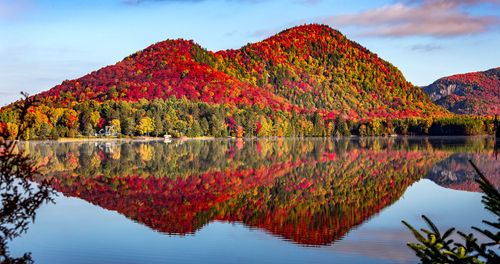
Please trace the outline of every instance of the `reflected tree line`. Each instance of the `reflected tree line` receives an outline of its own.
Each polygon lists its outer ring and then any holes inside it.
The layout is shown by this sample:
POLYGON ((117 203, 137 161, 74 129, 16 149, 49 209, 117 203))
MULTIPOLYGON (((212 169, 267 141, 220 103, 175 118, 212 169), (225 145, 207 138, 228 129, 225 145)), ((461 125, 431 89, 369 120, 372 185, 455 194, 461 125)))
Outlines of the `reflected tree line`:
MULTIPOLYGON (((472 140, 465 138, 454 139, 444 138, 431 139, 421 138, 366 138, 353 140, 313 139, 226 140, 157 142, 74 143, 40 144, 31 142, 27 148, 45 169, 39 179, 51 179, 53 187, 68 196, 79 197, 101 207, 118 212, 155 230, 170 234, 188 234, 194 232, 214 220, 241 222, 251 227, 260 228, 282 238, 304 245, 314 246, 330 244, 344 235, 353 227, 362 223, 381 210, 399 199, 408 186, 426 176, 446 187, 457 188, 457 183, 466 186, 471 179, 467 178, 468 172, 462 173, 460 168, 462 160, 470 156, 481 159, 493 150, 495 144, 492 138, 485 137, 472 140), (434 177, 432 168, 437 166, 456 176, 450 178, 434 177)), ((492 166, 489 170, 498 171, 499 166, 492 166)))
POLYGON ((353 227, 363 222, 398 199, 409 185, 422 177, 443 153, 429 151, 382 149, 359 149, 348 152, 334 152, 323 147, 318 143, 305 145, 297 158, 282 154, 275 157, 271 156, 263 160, 276 159, 271 165, 264 164, 245 167, 228 167, 221 170, 210 170, 180 177, 161 177, 138 175, 97 176, 75 180, 69 179, 62 175, 53 179, 55 188, 66 195, 79 197, 101 207, 119 212, 129 218, 162 232, 170 234, 186 234, 194 232, 206 224, 216 220, 242 222, 249 226, 261 228, 283 238, 305 245, 322 245, 329 244, 342 237, 353 227))
POLYGON ((451 154, 463 152, 470 153, 484 153, 493 149, 495 141, 491 138, 486 137, 472 140, 467 138, 455 139, 439 138, 430 140, 425 138, 363 138, 354 140, 346 139, 335 140, 323 138, 302 140, 298 139, 238 140, 214 140, 202 141, 198 140, 178 141, 168 144, 157 142, 146 142, 128 141, 108 143, 91 142, 77 143, 28 142, 26 147, 32 157, 36 159, 39 165, 45 168, 43 173, 49 175, 72 174, 76 177, 89 177, 102 176, 111 177, 125 175, 136 175, 177 178, 205 172, 242 168, 255 168, 289 160, 317 159, 325 154, 334 153, 346 153, 363 149, 369 149, 377 151, 388 149, 399 150, 432 151, 443 151, 451 154))

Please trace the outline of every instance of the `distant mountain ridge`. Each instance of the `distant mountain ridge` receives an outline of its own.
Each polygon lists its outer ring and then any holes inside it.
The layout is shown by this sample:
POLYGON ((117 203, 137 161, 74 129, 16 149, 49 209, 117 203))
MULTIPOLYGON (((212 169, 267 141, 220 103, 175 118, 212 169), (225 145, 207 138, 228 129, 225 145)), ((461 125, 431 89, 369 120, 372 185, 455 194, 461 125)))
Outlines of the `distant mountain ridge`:
POLYGON ((475 72, 463 74, 459 74, 442 78, 430 85, 422 88, 430 97, 434 102, 442 106, 452 112, 459 114, 492 115, 500 115, 500 67, 481 72, 475 72))
POLYGON ((75 80, 67 81, 37 96, 58 104, 67 104, 71 101, 98 100, 115 100, 136 101, 142 98, 150 100, 157 98, 185 97, 189 100, 238 106, 251 106, 268 107, 274 110, 305 112, 319 111, 325 115, 335 115, 340 114, 352 119, 367 118, 392 118, 440 115, 444 112, 441 108, 434 106, 426 95, 422 91, 405 80, 401 72, 395 67, 360 45, 349 40, 339 32, 323 25, 305 25, 289 29, 260 42, 246 45, 240 49, 215 52, 207 51, 192 41, 180 40, 169 40, 157 43, 128 57, 114 65, 106 67, 75 80))

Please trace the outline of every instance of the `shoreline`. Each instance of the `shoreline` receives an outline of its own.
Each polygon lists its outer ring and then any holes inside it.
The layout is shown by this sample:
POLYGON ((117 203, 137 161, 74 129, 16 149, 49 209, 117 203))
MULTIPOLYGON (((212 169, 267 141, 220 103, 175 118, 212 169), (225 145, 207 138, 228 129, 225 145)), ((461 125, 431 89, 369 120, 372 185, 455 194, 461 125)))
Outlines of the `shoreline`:
POLYGON ((40 140, 43 141, 51 141, 63 143, 68 142, 101 142, 120 141, 158 141, 163 140, 163 137, 127 137, 119 138, 115 137, 103 138, 97 138, 89 137, 83 138, 60 138, 56 140, 40 140))
MULTIPOLYGON (((121 137, 123 138, 113 137, 102 138, 94 137, 80 137, 78 138, 60 138, 56 140, 49 139, 43 140, 39 140, 35 139, 22 142, 29 142, 33 143, 40 142, 53 142, 61 143, 84 142, 129 142, 133 141, 142 142, 161 141, 165 141, 165 137, 121 137)), ((209 140, 220 139, 215 137, 183 137, 179 138, 172 138, 168 139, 171 141, 175 140, 179 141, 196 140, 209 140)))
POLYGON ((206 136, 198 137, 189 137, 171 138, 166 140, 162 137, 127 137, 119 138, 115 137, 103 138, 86 137, 76 138, 60 138, 56 140, 49 139, 45 140, 36 140, 21 141, 24 142, 38 143, 49 142, 65 143, 80 142, 130 142, 134 141, 139 142, 168 141, 193 141, 216 140, 224 139, 233 140, 257 140, 262 139, 266 140, 273 139, 271 140, 282 139, 308 139, 329 138, 333 140, 340 140, 379 138, 395 139, 398 138, 432 138, 436 139, 457 138, 486 138, 490 137, 495 138, 495 135, 452 135, 446 136, 440 135, 439 136, 417 135, 377 136, 361 137, 353 135, 352 136, 340 137, 245 137, 241 138, 231 137, 210 137, 206 136))

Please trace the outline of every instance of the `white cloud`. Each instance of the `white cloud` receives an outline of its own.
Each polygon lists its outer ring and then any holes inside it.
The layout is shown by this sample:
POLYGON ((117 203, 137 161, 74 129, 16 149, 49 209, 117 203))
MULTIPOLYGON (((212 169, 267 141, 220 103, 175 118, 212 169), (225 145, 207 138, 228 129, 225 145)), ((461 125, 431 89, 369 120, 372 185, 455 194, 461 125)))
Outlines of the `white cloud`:
POLYGON ((391 36, 422 36, 445 37, 456 36, 481 33, 498 26, 500 22, 500 18, 496 16, 473 15, 463 10, 463 6, 472 6, 482 4, 489 4, 496 9, 500 7, 500 0, 423 0, 421 1, 406 1, 364 11, 359 13, 343 14, 335 16, 320 18, 319 21, 336 26, 356 26, 360 28, 360 34, 367 36, 380 36, 384 37, 391 36))

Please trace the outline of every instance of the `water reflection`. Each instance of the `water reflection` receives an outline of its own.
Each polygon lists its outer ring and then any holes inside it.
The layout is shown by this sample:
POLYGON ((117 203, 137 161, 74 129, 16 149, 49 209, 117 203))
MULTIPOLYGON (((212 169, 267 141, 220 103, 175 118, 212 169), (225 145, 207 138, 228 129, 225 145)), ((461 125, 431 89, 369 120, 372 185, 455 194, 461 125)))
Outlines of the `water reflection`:
POLYGON ((16 238, 27 232, 30 224, 35 218, 37 211, 42 204, 52 201, 52 196, 54 192, 49 186, 49 182, 45 180, 39 180, 39 184, 32 182, 34 176, 36 176, 36 171, 29 159, 24 156, 22 152, 13 150, 14 143, 7 143, 0 138, 0 244, 0 263, 33 263, 32 258, 30 253, 25 253, 19 257, 10 256, 9 247, 9 243, 16 238))
POLYGON ((478 184, 474 180, 477 176, 477 174, 469 164, 468 161, 471 160, 484 172, 495 186, 500 186, 500 162, 497 161, 495 156, 488 155, 488 153, 459 153, 450 155, 449 157, 439 162, 432 168, 428 174, 428 178, 440 185, 444 187, 459 190, 479 192, 481 191, 478 184))
POLYGON ((349 230, 365 221, 399 199, 409 185, 426 176, 444 187, 473 191, 477 189, 473 183, 472 171, 465 167, 467 159, 473 157, 491 175, 496 184, 500 183, 499 164, 489 162, 495 142, 490 138, 438 138, 434 139, 412 138, 366 139, 357 140, 339 140, 321 139, 305 140, 291 139, 236 141, 228 140, 155 142, 71 143, 43 143, 31 144, 30 151, 47 168, 42 179, 53 178, 53 187, 67 196, 79 197, 101 207, 118 212, 135 221, 163 233, 181 235, 193 233, 212 221, 240 222, 250 227, 262 229, 284 239, 306 246, 328 245, 343 237, 349 230))

